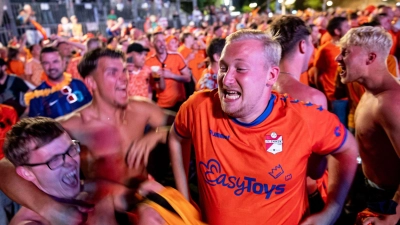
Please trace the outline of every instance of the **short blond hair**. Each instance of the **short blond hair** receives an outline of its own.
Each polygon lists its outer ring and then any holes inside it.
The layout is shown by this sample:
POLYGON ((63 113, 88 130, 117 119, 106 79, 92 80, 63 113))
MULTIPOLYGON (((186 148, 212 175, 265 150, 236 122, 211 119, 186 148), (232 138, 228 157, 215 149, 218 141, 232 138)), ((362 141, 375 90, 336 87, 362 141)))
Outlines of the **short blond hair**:
POLYGON ((379 52, 386 58, 388 56, 393 43, 391 35, 386 31, 383 28, 379 27, 364 26, 364 27, 353 28, 348 31, 346 35, 341 38, 340 43, 340 47, 344 48, 352 46, 358 46, 363 48, 368 51, 379 52))
POLYGON ((277 40, 277 38, 272 35, 269 31, 265 32, 257 30, 249 29, 242 29, 238 31, 229 35, 226 39, 226 46, 231 43, 247 40, 257 40, 261 42, 263 44, 264 48, 264 55, 268 64, 268 66, 279 66, 279 64, 281 57, 282 49, 281 51, 281 46, 277 40))

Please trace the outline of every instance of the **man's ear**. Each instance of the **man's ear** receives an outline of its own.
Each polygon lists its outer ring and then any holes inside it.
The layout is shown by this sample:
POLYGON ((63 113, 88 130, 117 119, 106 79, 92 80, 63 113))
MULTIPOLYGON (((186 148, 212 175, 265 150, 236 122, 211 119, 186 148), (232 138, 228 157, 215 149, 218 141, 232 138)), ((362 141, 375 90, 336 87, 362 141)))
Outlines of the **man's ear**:
POLYGON ((301 40, 298 44, 299 49, 300 53, 305 54, 307 46, 306 42, 305 40, 301 40))
POLYGON ((85 83, 87 86, 89 90, 96 90, 97 88, 96 82, 95 81, 92 75, 90 75, 84 78, 85 83))
POLYGON ((365 64, 369 65, 373 63, 376 59, 377 57, 376 53, 372 52, 371 51, 368 55, 367 63, 365 64))
POLYGON ((215 53, 212 55, 214 62, 219 62, 221 56, 220 55, 220 54, 215 53))
POLYGON ((268 74, 266 86, 268 86, 272 87, 274 85, 278 78, 280 70, 278 66, 271 66, 269 70, 269 74, 268 74))
POLYGON ((334 29, 334 32, 336 36, 340 36, 340 30, 338 29, 334 29))
POLYGON ((31 181, 31 182, 36 179, 36 176, 33 174, 34 173, 25 167, 23 166, 17 166, 16 169, 16 173, 21 177, 26 180, 31 181))

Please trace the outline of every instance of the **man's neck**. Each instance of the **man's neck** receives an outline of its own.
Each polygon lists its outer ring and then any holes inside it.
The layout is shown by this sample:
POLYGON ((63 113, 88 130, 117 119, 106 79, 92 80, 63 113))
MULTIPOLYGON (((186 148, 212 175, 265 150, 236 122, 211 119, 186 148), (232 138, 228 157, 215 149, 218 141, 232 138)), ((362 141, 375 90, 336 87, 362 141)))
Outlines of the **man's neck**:
POLYGON ((93 95, 93 100, 91 106, 94 110, 95 115, 98 119, 98 120, 117 125, 119 124, 123 124, 126 120, 125 115, 127 109, 122 107, 117 107, 99 99, 101 99, 98 94, 94 92, 93 95))
POLYGON ((157 53, 156 54, 156 55, 160 62, 164 62, 167 56, 167 52, 165 50, 165 52, 161 54, 157 53))
POLYGON ((300 63, 300 66, 296 66, 299 64, 294 65, 293 62, 298 62, 300 61, 294 58, 290 58, 292 59, 282 59, 279 66, 280 70, 280 75, 278 76, 291 76, 297 80, 298 81, 300 80, 302 65, 302 63, 300 63))
POLYGON ((399 87, 399 82, 386 70, 388 69, 383 69, 379 70, 374 70, 374 74, 384 74, 378 77, 373 75, 369 77, 361 79, 359 82, 361 84, 365 87, 366 91, 369 92, 374 95, 377 95, 390 89, 394 88, 399 87))

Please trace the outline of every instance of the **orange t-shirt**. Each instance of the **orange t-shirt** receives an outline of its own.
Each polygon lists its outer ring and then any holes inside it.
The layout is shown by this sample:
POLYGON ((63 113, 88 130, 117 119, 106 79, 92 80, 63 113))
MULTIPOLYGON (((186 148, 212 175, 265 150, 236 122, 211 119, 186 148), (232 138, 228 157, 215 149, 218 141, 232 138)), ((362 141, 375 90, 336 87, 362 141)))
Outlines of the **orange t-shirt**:
POLYGON ((25 74, 24 67, 24 63, 22 61, 18 60, 11 60, 9 63, 9 65, 6 71, 8 74, 12 74, 16 75, 20 77, 24 75, 25 74))
POLYGON ((82 57, 80 56, 76 57, 75 57, 70 60, 67 66, 66 72, 72 75, 72 78, 77 79, 83 81, 83 79, 79 72, 78 71, 77 67, 82 57))
POLYGON ((390 30, 387 32, 391 35, 393 44, 392 45, 390 52, 391 55, 394 55, 396 52, 397 47, 398 37, 397 33, 392 30, 390 30))
MULTIPOLYGON (((183 102, 186 98, 184 84, 175 80, 171 79, 165 79, 165 89, 162 91, 157 91, 157 97, 158 99, 157 104, 161 107, 165 108, 172 107, 179 102, 183 102)), ((154 66, 160 66, 160 68, 165 67, 163 68, 168 69, 174 74, 179 75, 181 70, 185 68, 186 64, 182 56, 178 53, 167 53, 167 56, 164 62, 160 61, 155 54, 146 60, 145 65, 149 67, 154 66)))
POLYGON ((317 70, 318 74, 318 78, 322 84, 324 92, 326 95, 328 100, 330 101, 337 100, 334 96, 335 88, 335 84, 337 73, 338 64, 335 60, 336 56, 340 54, 340 48, 332 43, 333 42, 329 42, 324 45, 320 47, 316 54, 314 64, 317 70))
POLYGON ((4 156, 3 151, 3 146, 5 139, 6 134, 17 121, 18 120, 18 116, 16 111, 15 111, 13 107, 7 105, 1 104, 0 105, 0 158, 1 160, 4 156))
POLYGON ((320 43, 321 46, 331 41, 332 40, 332 36, 328 33, 330 32, 326 32, 321 36, 320 43))
POLYGON ((195 150, 201 207, 207 223, 220 225, 251 224, 298 224, 307 212, 306 174, 308 158, 312 152, 323 155, 331 153, 340 148, 346 140, 347 131, 336 116, 323 109, 322 107, 292 99, 285 95, 281 95, 273 92, 268 105, 263 113, 253 123, 242 123, 230 117, 222 111, 217 89, 212 91, 195 92, 181 107, 175 119, 174 128, 177 134, 183 138, 191 138, 195 150))
POLYGON ((135 72, 131 72, 129 73, 128 94, 130 96, 140 96, 144 97, 149 98, 149 81, 151 72, 149 67, 145 66, 142 69, 136 73, 135 72))
POLYGON ((199 51, 196 52, 195 57, 194 59, 189 62, 189 68, 191 69, 194 80, 197 81, 201 78, 202 72, 205 68, 205 64, 199 68, 199 64, 203 63, 205 59, 204 51, 199 50, 199 51))
POLYGON ((188 48, 183 44, 184 45, 182 45, 178 48, 178 52, 181 54, 184 59, 185 59, 192 53, 192 49, 188 48))

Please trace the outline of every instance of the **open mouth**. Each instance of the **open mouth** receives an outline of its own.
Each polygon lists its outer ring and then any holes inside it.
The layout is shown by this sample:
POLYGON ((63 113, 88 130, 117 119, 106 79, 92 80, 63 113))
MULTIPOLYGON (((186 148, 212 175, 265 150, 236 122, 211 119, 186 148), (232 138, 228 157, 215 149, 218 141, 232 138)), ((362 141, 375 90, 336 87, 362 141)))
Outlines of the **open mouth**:
POLYGON ((225 90, 223 91, 224 97, 225 99, 230 100, 236 100, 240 98, 241 97, 241 93, 237 91, 231 90, 225 90))
POLYGON ((74 170, 64 175, 62 179, 62 182, 68 186, 73 188, 77 186, 79 184, 78 173, 77 175, 77 170, 74 170))
POLYGON ((346 72, 346 67, 344 65, 340 64, 339 63, 340 71, 339 75, 341 76, 345 76, 347 71, 346 72))

